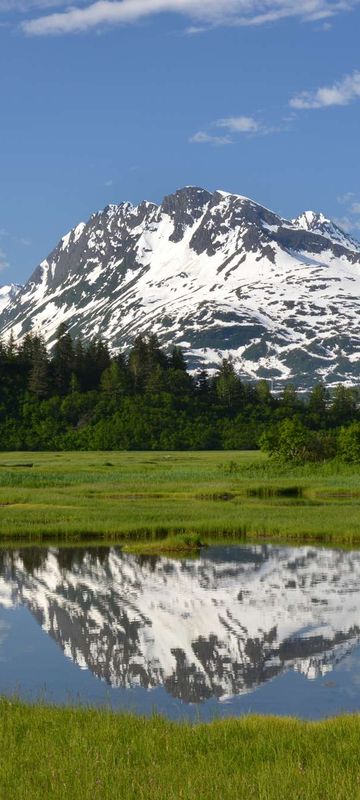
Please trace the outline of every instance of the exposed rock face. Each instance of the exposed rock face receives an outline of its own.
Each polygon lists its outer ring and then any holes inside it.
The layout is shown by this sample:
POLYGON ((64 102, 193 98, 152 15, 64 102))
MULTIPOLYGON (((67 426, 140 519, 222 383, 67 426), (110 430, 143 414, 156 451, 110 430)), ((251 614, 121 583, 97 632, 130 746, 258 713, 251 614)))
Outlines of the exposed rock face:
POLYGON ((4 287, 0 292, 0 333, 7 335, 11 329, 19 340, 28 330, 41 330, 50 346, 59 323, 66 320, 72 332, 87 339, 97 334, 107 340, 113 349, 127 348, 139 332, 156 332, 164 345, 181 344, 185 349, 190 367, 217 365, 224 356, 232 356, 240 373, 247 377, 270 378, 279 386, 286 380, 305 389, 321 378, 332 384, 340 382, 355 383, 360 377, 360 336, 358 323, 360 307, 360 244, 319 213, 306 212, 290 222, 249 199, 219 191, 211 193, 199 188, 187 187, 165 198, 161 206, 146 202, 134 207, 128 203, 108 207, 72 230, 39 266, 24 287, 4 287))

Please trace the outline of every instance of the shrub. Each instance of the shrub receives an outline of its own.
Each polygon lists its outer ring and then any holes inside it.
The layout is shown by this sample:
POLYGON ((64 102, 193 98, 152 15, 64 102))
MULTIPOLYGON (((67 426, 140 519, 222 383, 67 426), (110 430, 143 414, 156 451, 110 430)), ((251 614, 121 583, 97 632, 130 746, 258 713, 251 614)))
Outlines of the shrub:
POLYGON ((338 452, 341 459, 348 463, 360 463, 360 422, 353 422, 350 426, 341 428, 338 435, 338 452))
POLYGON ((303 464, 307 462, 321 462, 333 458, 336 453, 336 445, 332 434, 311 431, 304 426, 299 419, 295 417, 294 419, 286 419, 278 425, 270 428, 263 434, 260 441, 261 447, 264 451, 268 452, 272 457, 281 462, 297 464, 303 464))

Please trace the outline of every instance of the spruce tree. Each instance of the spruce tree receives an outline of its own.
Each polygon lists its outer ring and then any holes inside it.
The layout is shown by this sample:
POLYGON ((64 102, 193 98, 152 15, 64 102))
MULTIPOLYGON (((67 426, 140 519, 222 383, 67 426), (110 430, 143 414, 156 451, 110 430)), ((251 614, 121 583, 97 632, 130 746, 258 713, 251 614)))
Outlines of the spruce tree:
POLYGON ((68 330, 66 323, 62 323, 57 329, 56 340, 53 351, 52 364, 55 387, 57 391, 60 395, 65 395, 69 389, 71 375, 74 367, 74 350, 72 338, 68 330))
POLYGON ((39 400, 47 397, 49 392, 49 362, 46 347, 42 338, 40 336, 33 339, 32 344, 32 350, 31 363, 28 381, 28 388, 30 392, 36 396, 39 400))

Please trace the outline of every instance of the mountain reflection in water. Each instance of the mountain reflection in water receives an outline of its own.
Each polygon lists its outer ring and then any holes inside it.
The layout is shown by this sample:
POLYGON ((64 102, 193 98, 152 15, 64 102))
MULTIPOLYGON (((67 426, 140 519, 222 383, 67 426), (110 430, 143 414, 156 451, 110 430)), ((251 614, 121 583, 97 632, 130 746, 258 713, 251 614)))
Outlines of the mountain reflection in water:
POLYGON ((198 560, 175 560, 163 557, 142 557, 123 553, 118 549, 27 549, 0 553, 0 605, 7 609, 25 605, 43 628, 61 647, 65 655, 82 669, 86 669, 112 687, 164 688, 168 694, 187 703, 198 703, 211 698, 223 699, 249 692, 291 667, 311 679, 327 673, 360 643, 360 553, 309 547, 244 546, 227 548, 221 547, 205 550, 198 560))

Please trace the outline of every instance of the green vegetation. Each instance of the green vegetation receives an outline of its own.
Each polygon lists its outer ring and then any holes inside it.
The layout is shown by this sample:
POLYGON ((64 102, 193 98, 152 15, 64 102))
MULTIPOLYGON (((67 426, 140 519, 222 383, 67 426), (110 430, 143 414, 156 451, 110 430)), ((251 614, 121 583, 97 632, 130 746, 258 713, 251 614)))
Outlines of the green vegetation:
POLYGON ((270 718, 247 718, 197 725, 172 723, 160 718, 145 719, 113 714, 109 712, 24 706, 20 703, 0 700, 0 800, 150 800, 291 800, 355 800, 360 794, 359 746, 360 742, 360 717, 345 717, 317 724, 270 718))
POLYGON ((257 450, 261 444, 278 459, 319 462, 337 457, 350 463, 360 463, 360 390, 338 386, 329 393, 323 385, 316 385, 306 399, 299 396, 291 385, 286 385, 280 397, 272 394, 266 381, 245 382, 237 375, 231 360, 224 360, 215 375, 210 377, 204 370, 194 375, 188 373, 182 351, 175 347, 169 352, 162 351, 156 336, 137 337, 130 352, 112 357, 102 341, 94 341, 85 346, 80 340, 74 342, 65 325, 61 325, 50 357, 40 336, 28 334, 18 348, 12 339, 5 345, 0 342, 0 449, 4 451, 112 451, 257 450))
MULTIPOLYGON (((129 354, 111 358, 103 342, 74 343, 63 325, 50 358, 40 337, 29 335, 18 349, 11 340, 0 349, 0 541, 35 542, 121 542, 129 549, 189 553, 216 539, 235 541, 256 538, 352 545, 360 544, 360 394, 340 386, 330 396, 322 385, 315 387, 307 399, 301 399, 289 385, 278 398, 272 395, 265 380, 255 384, 241 382, 230 361, 224 361, 214 378, 201 371, 194 377, 188 373, 181 351, 175 348, 169 355, 160 350, 156 337, 138 338, 129 354)), ((249 718, 202 725, 174 724, 156 717, 149 720, 102 711, 27 707, 16 701, 0 700, 0 800, 97 800, 153 800, 213 800, 252 800, 339 800, 360 797, 359 743, 360 718, 352 717, 311 725, 292 720, 249 718)))
POLYGON ((197 547, 215 537, 238 539, 256 537, 341 543, 350 545, 360 543, 360 475, 357 466, 334 462, 290 467, 275 463, 261 452, 133 453, 3 453, 0 457, 0 535, 3 540, 32 541, 47 540, 79 541, 93 538, 98 541, 160 542, 163 549, 197 547))

